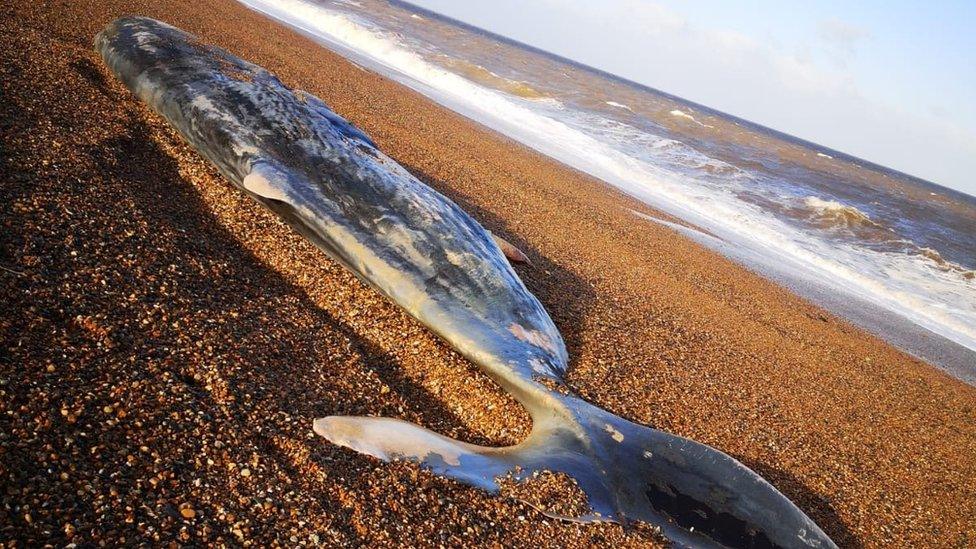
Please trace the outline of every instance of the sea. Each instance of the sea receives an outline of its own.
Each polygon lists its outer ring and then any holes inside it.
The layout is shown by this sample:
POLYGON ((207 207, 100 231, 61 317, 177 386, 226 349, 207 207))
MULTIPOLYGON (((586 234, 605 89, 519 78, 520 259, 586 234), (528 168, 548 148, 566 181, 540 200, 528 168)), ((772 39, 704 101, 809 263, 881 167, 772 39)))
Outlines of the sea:
MULTIPOLYGON (((913 355, 976 385, 976 198, 700 105, 402 2, 382 0, 238 0, 246 6, 299 31, 362 66, 412 88, 440 104, 566 164, 598 178, 687 224, 668 226, 792 290, 913 355)), ((634 212, 634 223, 661 223, 659 219, 634 212)))

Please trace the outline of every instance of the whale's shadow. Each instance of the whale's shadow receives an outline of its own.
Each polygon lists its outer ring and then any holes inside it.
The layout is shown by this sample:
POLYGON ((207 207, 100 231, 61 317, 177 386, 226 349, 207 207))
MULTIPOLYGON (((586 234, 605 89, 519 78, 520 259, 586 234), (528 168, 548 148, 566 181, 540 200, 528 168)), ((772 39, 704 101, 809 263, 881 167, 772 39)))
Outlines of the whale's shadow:
MULTIPOLYGON (((278 413, 296 420, 304 433, 310 433, 313 418, 333 414, 401 416, 476 443, 491 444, 482 434, 468 428, 441 399, 403 373, 397 358, 314 302, 311 296, 254 255, 219 222, 192 185, 181 176, 176 161, 161 149, 139 116, 129 116, 126 134, 107 139, 88 151, 101 178, 126 182, 124 196, 108 196, 101 216, 135 216, 151 226, 154 237, 168 242, 114 242, 121 253, 140 254, 149 246, 168 251, 154 258, 148 267, 164 273, 171 264, 185 269, 188 258, 221 271, 219 277, 183 277, 163 295, 150 294, 149 298, 180 323, 186 311, 205 310, 215 323, 209 324, 208 342, 225 346, 214 350, 235 362, 235 367, 219 376, 220 396, 203 387, 188 364, 169 360, 164 369, 189 388, 201 404, 199 410, 217 411, 221 431, 233 431, 246 447, 255 446, 278 459, 298 489, 319 499, 321 507, 338 516, 333 524, 353 544, 364 542, 360 532, 349 526, 351 513, 326 491, 276 442, 275 422, 278 413), (277 324, 294 326, 288 338, 257 339, 267 328, 268 317, 274 317, 277 324), (381 380, 371 388, 355 387, 356 376, 366 385, 371 375, 381 380), (322 357, 336 357, 346 366, 336 371, 322 357), (390 388, 388 397, 379 397, 382 386, 390 388)), ((348 493, 366 493, 373 488, 366 483, 375 461, 314 437, 302 437, 301 443, 312 449, 310 459, 323 469, 331 470, 348 493)), ((130 330, 115 330, 119 350, 156 363, 162 356, 158 349, 168 349, 166 356, 192 356, 192 342, 182 341, 177 332, 149 335, 130 330)), ((128 286, 115 288, 123 295, 140 293, 142 281, 132 276, 128 286)), ((177 464, 169 468, 191 480, 192 474, 177 464)), ((103 312, 118 319, 120 310, 103 312)), ((227 192, 238 192, 228 185, 227 192)))
MULTIPOLYGON (((398 358, 316 303, 304 288, 293 283, 246 248, 237 235, 229 231, 180 172, 178 162, 158 144, 140 114, 128 108, 125 132, 98 143, 87 151, 93 161, 91 180, 108 182, 106 189, 92 188, 88 192, 105 193, 105 207, 97 216, 108 225, 115 217, 134 216, 153 227, 153 236, 112 242, 121 255, 145 255, 154 246, 152 258, 139 261, 163 274, 175 263, 185 268, 188 259, 203 265, 198 272, 179 277, 167 295, 156 296, 159 306, 176 318, 187 317, 190 311, 208 311, 222 322, 207 323, 208 341, 235 364, 222 379, 220 396, 197 383, 186 361, 172 361, 159 365, 191 388, 206 410, 219 410, 221 429, 233 429, 255 445, 280 458, 294 490, 302 490, 318 498, 320 507, 336 511, 335 526, 350 543, 363 542, 362 534, 347 524, 348 512, 331 492, 324 491, 278 443, 275 429, 280 427, 286 438, 295 434, 276 421, 277 413, 310 424, 312 419, 329 413, 396 416, 401 402, 411 419, 441 431, 446 428, 467 441, 487 443, 482 435, 467 428, 442 398, 404 374, 398 358), (350 383, 368 381, 365 372, 378 377, 397 399, 350 391, 350 383), (291 328, 288 338, 262 339, 268 317, 291 328), (325 356, 340 357, 325 363, 325 356)), ((582 342, 583 319, 596 298, 591 286, 508 231, 504 219, 471 204, 444 184, 414 171, 463 207, 480 222, 530 254, 535 266, 517 267, 527 286, 552 313, 573 357, 582 342)), ((795 500, 839 544, 857 546, 857 541, 828 503, 790 474, 756 463, 746 463, 795 500)), ((311 449, 310 460, 322 469, 334 471, 330 478, 352 492, 364 492, 373 461, 313 437, 300 441, 311 449)), ((184 341, 175 330, 154 336, 129 327, 118 332, 119 351, 157 361, 162 348, 170 349, 171 356, 193 356, 193 341, 184 341)), ((122 296, 143 291, 144 281, 133 275, 117 290, 122 296)), ((126 312, 106 309, 103 313, 117 316, 126 312)), ((82 75, 91 82, 91 71, 82 75)))
POLYGON ((829 500, 823 495, 810 488, 800 479, 788 471, 739 455, 734 455, 735 458, 771 483, 795 504, 810 516, 839 547, 855 549, 859 549, 865 545, 857 537, 838 514, 829 500))

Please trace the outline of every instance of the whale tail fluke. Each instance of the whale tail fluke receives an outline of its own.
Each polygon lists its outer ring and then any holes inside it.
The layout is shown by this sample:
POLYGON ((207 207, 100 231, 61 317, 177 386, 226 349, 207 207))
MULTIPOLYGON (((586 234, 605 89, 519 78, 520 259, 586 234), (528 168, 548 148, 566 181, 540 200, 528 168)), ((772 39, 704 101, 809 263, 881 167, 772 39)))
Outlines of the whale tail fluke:
POLYGON ((392 418, 341 416, 331 416, 315 420, 313 428, 316 433, 333 443, 387 461, 402 459, 419 463, 436 473, 447 476, 490 490, 497 487, 494 482, 495 477, 506 473, 505 448, 485 447, 454 440, 409 422, 392 418))
POLYGON ((579 521, 603 520, 624 523, 642 521, 661 528, 661 532, 677 545, 745 547, 814 547, 825 548, 836 547, 814 522, 765 480, 733 458, 706 445, 630 422, 571 396, 561 396, 564 407, 560 413, 533 414, 533 430, 521 444, 499 448, 479 446, 455 440, 398 419, 336 416, 315 420, 314 431, 334 443, 388 461, 399 459, 414 461, 434 472, 497 493, 505 482, 525 482, 540 473, 566 474, 585 496, 587 511, 570 515, 539 509, 550 516, 579 521))

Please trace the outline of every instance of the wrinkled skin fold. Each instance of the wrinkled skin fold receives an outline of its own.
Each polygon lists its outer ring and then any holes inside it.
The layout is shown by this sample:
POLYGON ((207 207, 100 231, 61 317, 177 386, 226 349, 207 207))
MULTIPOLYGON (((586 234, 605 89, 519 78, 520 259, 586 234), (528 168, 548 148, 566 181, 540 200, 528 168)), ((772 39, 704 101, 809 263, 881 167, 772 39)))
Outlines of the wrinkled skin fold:
POLYGON ((442 475, 497 492, 496 477, 509 474, 522 479, 539 470, 570 475, 587 495, 592 513, 581 520, 645 521, 660 527, 665 535, 680 545, 750 547, 835 547, 816 524, 760 476, 717 449, 627 421, 571 395, 546 388, 561 381, 569 362, 563 340, 544 308, 524 286, 489 233, 451 201, 422 183, 384 153, 364 134, 310 94, 289 89, 272 74, 169 25, 147 18, 123 18, 109 24, 94 41, 109 70, 179 131, 186 140, 236 186, 276 214, 369 285, 407 311, 490 376, 526 408, 534 423, 529 437, 515 447, 491 448, 463 443, 396 419, 333 416, 315 420, 314 431, 332 442, 385 460, 410 459, 442 475))

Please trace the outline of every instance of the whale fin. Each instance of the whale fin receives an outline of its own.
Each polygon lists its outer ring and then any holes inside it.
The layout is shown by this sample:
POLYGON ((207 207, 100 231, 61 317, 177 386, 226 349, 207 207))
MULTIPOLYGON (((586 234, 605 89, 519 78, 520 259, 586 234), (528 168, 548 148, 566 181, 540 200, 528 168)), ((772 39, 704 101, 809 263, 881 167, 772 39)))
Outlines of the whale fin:
POLYGON ((490 231, 488 231, 499 248, 511 263, 520 263, 531 264, 531 259, 518 248, 496 234, 490 231))
POLYGON ((331 416, 315 420, 313 428, 316 433, 334 443, 377 458, 386 461, 401 459, 419 463, 436 473, 450 476, 489 490, 498 490, 494 478, 507 472, 513 465, 501 458, 506 449, 484 447, 454 440, 414 424, 394 418, 339 416, 331 416))
MULTIPOLYGON (((392 418, 372 417, 332 416, 315 420, 313 430, 333 443, 385 461, 404 460, 415 462, 437 474, 447 476, 494 493, 501 491, 499 480, 504 477, 519 482, 531 477, 533 473, 547 470, 548 461, 559 461, 542 459, 545 453, 538 451, 544 447, 538 438, 514 446, 497 448, 476 445, 455 440, 408 422, 392 418)), ((570 516, 550 511, 531 502, 526 502, 542 513, 553 518, 577 522, 587 522, 608 520, 598 512, 585 513, 580 516, 570 516)))
POLYGON ((289 201, 288 189, 286 176, 280 172, 274 169, 267 162, 254 162, 250 172, 242 179, 242 186, 249 192, 263 198, 288 203, 289 201))

